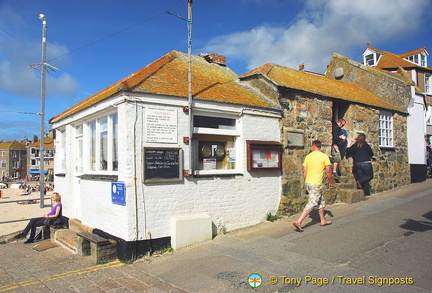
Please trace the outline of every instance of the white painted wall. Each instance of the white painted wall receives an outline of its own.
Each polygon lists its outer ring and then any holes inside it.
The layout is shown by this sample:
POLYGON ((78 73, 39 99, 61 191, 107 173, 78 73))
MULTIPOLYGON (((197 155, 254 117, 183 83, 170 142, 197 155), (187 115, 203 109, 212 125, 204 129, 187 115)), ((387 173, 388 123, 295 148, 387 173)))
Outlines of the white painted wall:
MULTIPOLYGON (((167 97, 145 97, 146 102, 157 102, 164 107, 176 109, 178 116, 178 142, 174 144, 145 144, 144 125, 144 116, 146 104, 140 103, 131 98, 126 102, 115 105, 118 110, 119 132, 119 165, 118 180, 126 183, 126 206, 111 204, 111 182, 78 179, 73 155, 67 157, 67 171, 65 177, 55 177, 56 188, 63 196, 65 216, 81 220, 84 225, 99 229, 128 241, 147 239, 148 231, 155 238, 170 236, 171 216, 183 216, 199 214, 206 214, 211 217, 215 232, 219 226, 232 230, 256 224, 264 221, 268 213, 276 214, 281 194, 281 171, 261 171, 247 172, 246 167, 246 140, 280 141, 279 118, 260 111, 252 114, 241 107, 197 102, 197 106, 203 111, 227 111, 237 116, 239 123, 239 142, 237 159, 242 175, 234 175, 226 177, 216 176, 201 178, 185 177, 182 182, 142 184, 142 152, 144 146, 161 147, 179 147, 183 149, 185 168, 189 159, 189 145, 183 143, 183 136, 189 136, 189 116, 182 111, 184 101, 167 97), (136 186, 134 182, 134 170, 136 170, 136 186)), ((53 128, 65 127, 93 115, 95 110, 104 111, 114 105, 111 100, 98 104, 98 109, 91 109, 53 125, 53 128)), ((65 132, 69 147, 68 152, 74 154, 74 136, 70 130, 65 132)))
MULTIPOLYGON (((425 154, 426 146, 424 137, 426 133, 426 108, 423 97, 415 94, 413 91, 412 96, 412 101, 408 108, 409 115, 407 119, 407 126, 408 148, 408 158, 409 164, 426 164, 425 154)), ((396 134, 397 136, 397 129, 396 134)))

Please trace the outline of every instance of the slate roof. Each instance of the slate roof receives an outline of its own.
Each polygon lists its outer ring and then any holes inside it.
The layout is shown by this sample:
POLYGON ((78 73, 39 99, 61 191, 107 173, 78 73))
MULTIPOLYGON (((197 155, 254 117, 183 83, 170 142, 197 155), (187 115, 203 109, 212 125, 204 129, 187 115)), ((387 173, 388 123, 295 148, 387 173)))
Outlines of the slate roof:
POLYGON ((245 78, 253 75, 260 74, 265 76, 279 86, 306 92, 308 92, 325 97, 359 103, 380 108, 394 110, 401 112, 405 110, 387 101, 382 99, 368 91, 358 86, 354 83, 335 80, 325 76, 304 72, 272 63, 268 63, 241 76, 240 78, 245 78))
MULTIPOLYGON (((54 148, 54 139, 49 137, 44 139, 44 147, 47 148, 54 148)), ((32 142, 28 147, 40 148, 40 141, 35 141, 37 142, 32 142)))
POLYGON ((9 149, 10 150, 24 150, 26 149, 24 144, 15 140, 11 141, 10 139, 9 141, 5 141, 1 143, 0 144, 0 149, 3 150, 9 149))
MULTIPOLYGON (((54 123, 71 115, 89 107, 101 101, 109 98, 122 91, 153 94, 186 98, 188 97, 188 84, 187 80, 188 66, 188 55, 177 51, 172 51, 159 59, 130 75, 102 90, 56 116, 50 119, 49 123, 54 123)), ((253 106, 262 108, 279 109, 279 106, 274 102, 262 96, 252 88, 239 82, 239 78, 233 71, 226 67, 213 63, 207 62, 204 58, 197 56, 192 56, 192 94, 194 99, 234 104, 253 106)))

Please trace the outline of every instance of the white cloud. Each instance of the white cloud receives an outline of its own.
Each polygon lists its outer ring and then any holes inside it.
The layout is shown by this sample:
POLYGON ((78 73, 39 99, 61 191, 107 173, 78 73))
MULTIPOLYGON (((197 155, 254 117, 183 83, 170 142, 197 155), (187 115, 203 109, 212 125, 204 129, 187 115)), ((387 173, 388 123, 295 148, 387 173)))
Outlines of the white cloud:
MULTIPOLYGON (((38 70, 32 70, 29 66, 33 64, 41 62, 41 38, 37 39, 24 36, 28 26, 18 14, 11 10, 7 6, 3 6, 0 12, 0 91, 14 95, 40 98, 40 86, 41 82, 40 75, 38 70)), ((48 74, 47 83, 47 95, 60 96, 70 96, 74 94, 78 87, 77 83, 69 74, 65 74, 60 71, 48 74)), ((48 39, 46 50, 47 59, 63 55, 69 51, 66 47, 57 43, 50 43, 48 39)), ((53 66, 67 66, 69 63, 68 57, 59 59, 53 66)), ((40 36, 42 38, 42 30, 40 36)))
POLYGON ((202 50, 208 52, 216 52, 227 56, 229 60, 239 60, 247 63, 249 69, 271 62, 295 68, 300 64, 305 63, 308 71, 324 72, 334 52, 345 54, 353 49, 364 49, 367 43, 375 44, 402 40, 419 29, 423 20, 428 21, 423 16, 424 12, 432 7, 430 0, 416 0, 412 1, 396 0, 308 0, 304 9, 290 27, 274 27, 266 25, 258 26, 249 31, 238 32, 213 38, 202 50))

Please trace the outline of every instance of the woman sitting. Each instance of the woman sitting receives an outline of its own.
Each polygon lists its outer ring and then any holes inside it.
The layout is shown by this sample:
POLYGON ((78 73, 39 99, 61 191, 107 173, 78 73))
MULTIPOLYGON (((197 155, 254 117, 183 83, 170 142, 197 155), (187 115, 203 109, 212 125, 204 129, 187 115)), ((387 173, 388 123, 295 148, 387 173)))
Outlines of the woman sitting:
POLYGON ((26 237, 27 234, 30 230, 30 235, 27 241, 23 242, 26 244, 34 242, 35 233, 36 231, 36 227, 47 225, 49 225, 50 220, 61 218, 62 214, 62 210, 61 197, 57 192, 54 192, 51 197, 52 201, 52 206, 51 211, 47 214, 43 215, 43 217, 36 218, 32 218, 29 222, 24 230, 13 238, 17 239, 26 237))

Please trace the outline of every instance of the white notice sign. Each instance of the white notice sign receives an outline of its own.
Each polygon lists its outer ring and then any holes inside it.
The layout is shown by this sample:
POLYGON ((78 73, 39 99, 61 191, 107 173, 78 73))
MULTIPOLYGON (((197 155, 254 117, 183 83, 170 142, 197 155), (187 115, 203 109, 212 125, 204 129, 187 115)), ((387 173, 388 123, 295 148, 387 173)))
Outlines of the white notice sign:
POLYGON ((175 109, 171 109, 154 106, 155 107, 147 107, 145 110, 145 116, 146 130, 145 132, 146 142, 169 143, 177 143, 177 112, 175 109))

